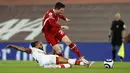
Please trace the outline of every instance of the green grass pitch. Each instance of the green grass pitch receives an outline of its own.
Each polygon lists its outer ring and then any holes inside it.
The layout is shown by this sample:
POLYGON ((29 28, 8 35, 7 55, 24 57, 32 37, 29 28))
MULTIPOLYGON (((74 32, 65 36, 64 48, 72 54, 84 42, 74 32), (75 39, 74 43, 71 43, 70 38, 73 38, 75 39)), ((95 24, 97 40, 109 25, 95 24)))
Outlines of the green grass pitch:
POLYGON ((97 62, 90 68, 88 68, 84 66, 73 66, 72 68, 66 69, 45 69, 41 67, 36 63, 33 61, 0 61, 0 73, 130 73, 130 62, 115 62, 114 64, 114 68, 110 69, 108 69, 104 68, 103 63, 104 62, 97 62))

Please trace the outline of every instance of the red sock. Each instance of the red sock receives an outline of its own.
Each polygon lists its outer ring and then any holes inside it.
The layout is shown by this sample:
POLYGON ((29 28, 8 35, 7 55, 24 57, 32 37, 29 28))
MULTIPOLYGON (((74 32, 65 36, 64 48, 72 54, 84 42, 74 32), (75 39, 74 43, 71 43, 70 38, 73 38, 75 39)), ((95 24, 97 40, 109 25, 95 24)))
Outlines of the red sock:
POLYGON ((80 61, 78 60, 76 60, 75 63, 75 65, 80 65, 80 61))
POLYGON ((56 64, 59 64, 59 57, 56 57, 56 64))
POLYGON ((82 57, 77 47, 76 48, 76 44, 75 46, 72 42, 69 46, 71 49, 79 58, 82 57))

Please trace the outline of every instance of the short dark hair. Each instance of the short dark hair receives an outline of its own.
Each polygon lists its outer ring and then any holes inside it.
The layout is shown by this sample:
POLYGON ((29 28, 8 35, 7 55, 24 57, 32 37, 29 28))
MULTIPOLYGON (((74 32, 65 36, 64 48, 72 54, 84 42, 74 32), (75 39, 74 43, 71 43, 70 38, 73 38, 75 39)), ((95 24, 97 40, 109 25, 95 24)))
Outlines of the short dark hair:
POLYGON ((63 3, 59 2, 58 1, 55 5, 55 9, 65 8, 65 5, 63 3))
POLYGON ((32 43, 31 41, 31 46, 34 47, 36 47, 36 44, 40 41, 33 41, 32 43))

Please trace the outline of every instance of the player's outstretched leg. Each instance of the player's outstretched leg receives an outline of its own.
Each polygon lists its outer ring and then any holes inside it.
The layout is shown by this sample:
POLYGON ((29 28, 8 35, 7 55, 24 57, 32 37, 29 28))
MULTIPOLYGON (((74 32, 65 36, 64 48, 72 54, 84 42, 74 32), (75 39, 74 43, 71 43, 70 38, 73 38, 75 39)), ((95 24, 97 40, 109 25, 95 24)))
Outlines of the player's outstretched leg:
POLYGON ((73 59, 68 59, 68 63, 72 64, 73 65, 79 65, 84 66, 91 67, 93 63, 96 63, 93 61, 89 63, 85 63, 79 60, 73 59))
POLYGON ((62 39, 62 42, 66 43, 77 56, 78 56, 81 61, 87 64, 89 64, 89 62, 83 57, 75 44, 71 42, 71 41, 66 34, 62 39))
POLYGON ((53 50, 58 56, 62 56, 61 49, 58 44, 57 44, 53 46, 53 50))
POLYGON ((59 56, 58 58, 58 62, 59 64, 68 63, 74 65, 78 65, 90 67, 94 62, 86 63, 82 62, 82 61, 75 59, 69 59, 59 56))
POLYGON ((81 60, 72 59, 68 59, 68 63, 74 65, 78 65, 85 66, 86 64, 85 63, 80 61, 81 60))

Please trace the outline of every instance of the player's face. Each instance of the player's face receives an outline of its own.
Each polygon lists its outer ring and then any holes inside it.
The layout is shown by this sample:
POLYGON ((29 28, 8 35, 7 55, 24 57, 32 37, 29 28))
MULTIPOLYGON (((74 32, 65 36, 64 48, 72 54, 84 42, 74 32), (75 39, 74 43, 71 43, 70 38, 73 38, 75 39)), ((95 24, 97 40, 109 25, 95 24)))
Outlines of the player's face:
POLYGON ((61 9, 57 9, 57 13, 55 14, 60 15, 64 13, 64 8, 59 8, 61 9))
POLYGON ((120 16, 116 16, 115 19, 118 20, 120 19, 120 16))
POLYGON ((43 45, 42 42, 39 41, 37 44, 37 45, 39 49, 43 49, 43 45))
POLYGON ((120 14, 116 14, 115 17, 116 20, 119 20, 121 18, 120 14))

